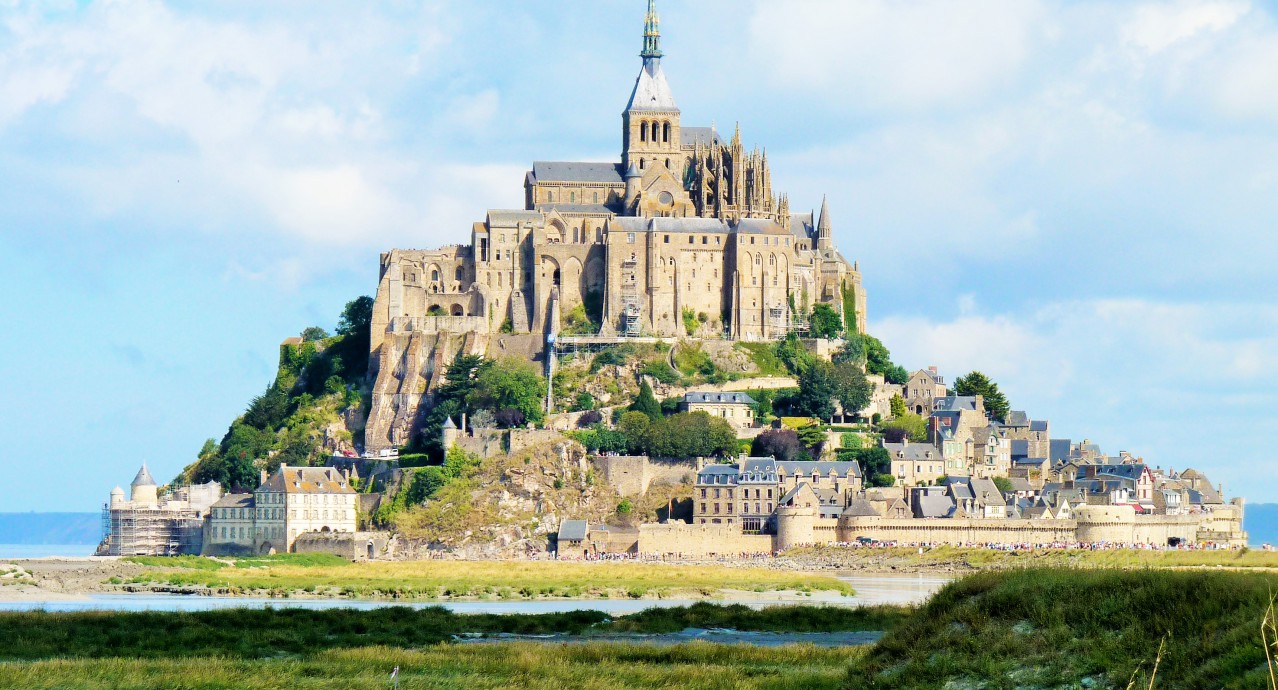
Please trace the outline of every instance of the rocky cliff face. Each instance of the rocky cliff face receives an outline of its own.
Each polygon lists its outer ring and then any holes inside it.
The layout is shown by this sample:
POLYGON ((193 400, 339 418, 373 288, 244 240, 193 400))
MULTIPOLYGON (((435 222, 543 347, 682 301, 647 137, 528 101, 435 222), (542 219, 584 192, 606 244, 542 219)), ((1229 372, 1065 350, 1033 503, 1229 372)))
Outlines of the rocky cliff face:
POLYGON ((582 445, 565 438, 512 454, 483 459, 476 471, 447 485, 431 500, 396 517, 395 525, 409 551, 446 550, 465 557, 499 557, 536 554, 547 551, 563 519, 583 519, 599 525, 615 516, 620 497, 593 469, 582 445))

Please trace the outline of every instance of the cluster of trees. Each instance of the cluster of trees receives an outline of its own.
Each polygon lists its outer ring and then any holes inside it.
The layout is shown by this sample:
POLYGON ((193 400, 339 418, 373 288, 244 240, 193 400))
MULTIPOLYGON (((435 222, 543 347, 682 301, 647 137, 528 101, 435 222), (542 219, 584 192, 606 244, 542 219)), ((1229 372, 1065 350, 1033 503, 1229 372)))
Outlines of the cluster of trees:
POLYGON ((755 457, 773 457, 782 461, 806 461, 820 456, 821 448, 825 441, 824 433, 819 425, 813 424, 796 429, 773 429, 762 432, 753 441, 751 447, 751 455, 755 457))
POLYGON ((189 469, 189 479, 199 484, 214 480, 229 490, 251 490, 258 485, 261 467, 271 472, 281 464, 307 465, 319 456, 314 430, 326 423, 326 415, 316 408, 320 399, 335 400, 339 409, 361 405, 361 389, 367 373, 369 341, 373 302, 371 297, 363 296, 347 303, 342 311, 334 337, 316 326, 302 331, 302 344, 283 347, 277 378, 266 391, 253 399, 243 415, 232 423, 219 444, 209 439, 200 450, 197 460, 189 469))
POLYGON ((639 395, 627 411, 618 416, 614 429, 609 429, 601 423, 572 435, 591 451, 630 454, 646 454, 653 457, 674 458, 709 457, 729 457, 737 453, 738 445, 735 429, 726 421, 703 412, 665 414, 662 403, 657 401, 649 385, 644 381, 641 386, 639 395))
POLYGON ((414 449, 434 457, 437 463, 445 459, 440 434, 444 422, 451 418, 457 424, 465 414, 478 425, 490 423, 502 428, 521 427, 528 423, 539 423, 544 419, 543 401, 546 390, 546 380, 532 362, 514 357, 495 360, 480 356, 459 353, 446 370, 446 381, 428 401, 419 441, 414 449))

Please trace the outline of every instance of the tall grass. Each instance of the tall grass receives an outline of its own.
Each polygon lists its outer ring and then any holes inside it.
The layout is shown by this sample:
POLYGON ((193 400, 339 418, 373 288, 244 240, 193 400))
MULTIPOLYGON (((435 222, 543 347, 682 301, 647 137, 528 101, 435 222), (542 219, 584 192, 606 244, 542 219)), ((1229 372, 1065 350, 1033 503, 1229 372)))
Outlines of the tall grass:
POLYGON ((836 578, 765 569, 623 563, 412 561, 404 562, 374 562, 334 565, 303 565, 287 562, 269 562, 250 568, 183 568, 149 572, 133 580, 179 586, 203 586, 232 593, 261 592, 283 595, 295 592, 339 593, 351 597, 394 597, 428 599, 446 597, 503 597, 507 598, 586 597, 713 596, 725 590, 764 591, 792 590, 799 591, 823 590, 851 594, 853 588, 836 578))
POLYGON ((240 609, 200 612, 96 612, 62 613, 34 612, 0 613, 0 660, 29 660, 82 657, 121 657, 162 658, 195 656, 272 657, 280 654, 299 655, 332 648, 379 646, 413 648, 450 641, 460 634, 591 635, 625 632, 642 633, 668 633, 690 628, 726 628, 746 631, 817 632, 887 630, 903 621, 911 610, 894 607, 875 607, 853 610, 830 607, 776 607, 756 610, 743 606, 720 606, 702 603, 687 607, 649 610, 615 619, 599 611, 585 611, 528 615, 460 615, 439 607, 424 608, 387 607, 371 610, 240 609))
POLYGON ((1135 679, 1142 688, 1157 679, 1156 688, 1258 688, 1268 684, 1268 669, 1259 627, 1278 577, 1253 573, 1140 570, 1029 570, 1001 573, 978 573, 946 586, 911 620, 887 634, 849 675, 846 688, 928 688, 979 683, 986 687, 1075 687, 1084 682, 1100 687, 1121 687, 1135 679))
POLYGON ((390 669, 399 667, 400 688, 524 688, 530 690, 668 688, 683 690, 830 689, 839 687, 845 668, 859 653, 857 648, 829 649, 806 646, 763 648, 696 643, 670 647, 604 643, 554 646, 531 643, 516 643, 499 645, 438 646, 417 650, 375 647, 323 652, 296 659, 240 660, 227 658, 58 660, 0 665, 0 686, 37 690, 71 688, 86 690, 169 690, 173 688, 219 688, 384 690, 390 687, 390 669))

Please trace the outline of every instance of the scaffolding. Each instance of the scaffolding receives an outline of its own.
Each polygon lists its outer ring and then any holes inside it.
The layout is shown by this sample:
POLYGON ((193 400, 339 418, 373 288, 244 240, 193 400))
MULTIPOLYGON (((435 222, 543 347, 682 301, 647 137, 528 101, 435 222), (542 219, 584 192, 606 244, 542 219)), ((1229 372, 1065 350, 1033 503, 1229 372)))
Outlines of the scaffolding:
POLYGON ((103 510, 104 540, 99 549, 99 555, 122 556, 171 556, 200 553, 203 539, 203 520, 195 510, 170 508, 162 504, 158 506, 133 506, 127 505, 116 507, 105 505, 103 510))

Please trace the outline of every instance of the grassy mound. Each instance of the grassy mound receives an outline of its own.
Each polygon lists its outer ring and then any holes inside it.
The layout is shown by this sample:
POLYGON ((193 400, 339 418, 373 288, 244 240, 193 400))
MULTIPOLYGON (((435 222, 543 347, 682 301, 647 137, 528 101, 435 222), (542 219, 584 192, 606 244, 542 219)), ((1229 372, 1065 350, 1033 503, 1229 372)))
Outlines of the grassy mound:
POLYGON ((1273 591, 1278 593, 1278 576, 1230 572, 1139 571, 1030 569, 1016 572, 975 574, 945 587, 910 620, 891 632, 850 670, 845 688, 1126 688, 1134 677, 1139 688, 1149 687, 1150 675, 1163 640, 1167 641, 1153 682, 1155 688, 1256 688, 1269 687, 1260 627, 1273 591))

